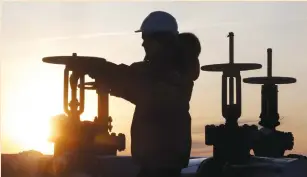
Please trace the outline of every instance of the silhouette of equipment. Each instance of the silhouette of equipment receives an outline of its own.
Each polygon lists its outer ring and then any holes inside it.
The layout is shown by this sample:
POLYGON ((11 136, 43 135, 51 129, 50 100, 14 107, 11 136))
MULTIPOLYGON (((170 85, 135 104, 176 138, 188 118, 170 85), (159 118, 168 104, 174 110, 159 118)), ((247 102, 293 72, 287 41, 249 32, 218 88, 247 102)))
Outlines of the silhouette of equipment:
POLYGON ((62 120, 64 125, 60 125, 54 122, 59 122, 60 117, 55 117, 52 128, 54 131, 49 140, 55 143, 54 148, 54 157, 60 156, 67 152, 75 152, 78 154, 113 155, 117 155, 117 151, 123 151, 125 148, 125 134, 119 134, 111 133, 112 127, 111 122, 113 121, 109 115, 109 94, 107 89, 103 87, 103 84, 93 84, 90 88, 86 87, 85 78, 85 73, 82 68, 90 62, 94 62, 98 64, 105 61, 104 59, 96 57, 79 56, 75 53, 71 56, 56 56, 43 58, 43 62, 54 64, 58 64, 65 65, 64 76, 64 96, 63 100, 64 110, 66 114, 62 120), (93 122, 89 121, 81 121, 79 116, 84 112, 85 96, 85 89, 96 89, 98 96, 98 115, 93 122), (69 84, 70 86, 71 95, 70 97, 71 101, 68 103, 69 93, 69 84), (78 87, 79 89, 79 101, 77 97, 78 87))
MULTIPOLYGON (((109 89, 105 87, 105 86, 102 81, 97 80, 97 82, 95 79, 95 82, 89 82, 81 84, 79 84, 79 88, 83 88, 87 90, 96 90, 96 92, 98 96, 98 115, 99 116, 95 117, 94 122, 96 122, 100 125, 101 125, 102 130, 107 130, 111 132, 113 127, 112 124, 112 118, 109 114, 109 89)), ((118 139, 119 143, 118 142, 117 150, 121 151, 125 150, 125 135, 121 133, 119 133, 117 138, 115 134, 116 133, 111 133, 111 137, 116 138, 118 139)), ((103 133, 107 133, 109 132, 105 132, 103 133)))
POLYGON ((279 119, 278 106, 278 84, 291 84, 296 82, 296 79, 291 77, 286 77, 272 76, 272 49, 268 47, 267 52, 267 77, 252 77, 243 79, 243 83, 254 84, 262 84, 261 99, 261 109, 260 120, 259 124, 264 128, 262 129, 271 132, 267 134, 262 131, 259 131, 259 139, 256 140, 255 146, 253 150, 256 156, 273 157, 283 157, 286 150, 292 150, 294 145, 294 138, 291 132, 285 132, 277 131, 276 127, 280 125, 279 119))
MULTIPOLYGON (((269 158, 272 157, 281 157, 286 149, 291 149, 293 146, 293 137, 291 133, 276 132, 275 128, 279 125, 277 84, 288 84, 296 82, 295 78, 276 77, 272 77, 272 51, 268 49, 268 77, 250 78, 242 80, 246 83, 257 84, 262 84, 262 112, 260 116, 261 120, 259 124, 263 126, 266 130, 271 130, 271 134, 263 136, 255 140, 254 135, 260 132, 255 125, 249 126, 247 125, 239 126, 238 121, 241 115, 241 79, 240 72, 245 71, 259 69, 263 66, 259 64, 239 63, 234 63, 234 35, 231 31, 229 34, 229 48, 230 52, 229 63, 210 65, 201 67, 202 71, 222 72, 222 114, 225 119, 225 124, 217 126, 209 125, 205 127, 206 145, 213 145, 213 157, 207 158, 191 158, 188 167, 182 170, 182 176, 216 177, 237 176, 284 176, 305 177, 307 173, 307 161, 305 156, 293 154, 288 156, 288 158, 269 158), (257 156, 251 156, 250 151, 252 148, 257 156), (268 142, 274 142, 277 146, 268 145, 268 142), (234 79, 235 81, 236 90, 234 90, 234 79), (228 79, 229 81, 229 86, 227 89, 228 79)), ((106 60, 96 57, 78 56, 74 54, 70 56, 43 57, 43 61, 47 63, 65 65, 64 76, 64 107, 65 115, 54 117, 51 122, 52 130, 50 140, 55 144, 54 149, 53 168, 56 160, 59 164, 68 164, 68 167, 56 172, 56 176, 72 176, 68 173, 76 174, 75 171, 80 171, 80 167, 89 171, 94 176, 122 176, 122 172, 127 176, 135 176, 138 169, 133 163, 131 157, 127 157, 115 156, 117 151, 121 151, 125 149, 125 137, 122 133, 117 136, 112 131, 112 119, 109 115, 109 89, 103 84, 103 80, 97 80, 85 83, 86 68, 89 69, 88 66, 94 67, 106 62, 106 60), (96 90, 98 97, 98 113, 93 122, 89 121, 80 121, 80 117, 84 110, 85 98, 85 90, 96 90), (75 159, 71 154, 77 154, 77 158, 81 154, 86 154, 84 159, 83 157, 75 159), (103 155, 103 158, 92 158, 98 155, 103 155), (69 88, 69 84, 71 97, 68 103, 69 88), (79 100, 76 96, 79 88, 79 100)), ((106 65, 104 71, 108 74, 112 73, 111 65, 106 65)))
POLYGON ((212 125, 207 125, 205 128, 206 145, 213 145, 213 157, 217 163, 238 164, 246 163, 249 159, 250 155, 250 151, 253 143, 251 137, 253 133, 257 131, 257 125, 251 125, 253 126, 248 125, 238 126, 238 120, 241 115, 241 78, 240 71, 245 71, 259 69, 263 66, 261 64, 251 63, 234 63, 234 33, 230 32, 228 36, 229 38, 229 63, 202 66, 200 70, 207 71, 218 72, 222 72, 222 114, 226 121, 224 124, 218 126, 212 125), (235 85, 236 90, 234 90, 234 80, 236 80, 235 85), (227 82, 229 78, 229 87, 227 87, 227 82), (235 103, 234 93, 236 96, 236 101, 235 103))

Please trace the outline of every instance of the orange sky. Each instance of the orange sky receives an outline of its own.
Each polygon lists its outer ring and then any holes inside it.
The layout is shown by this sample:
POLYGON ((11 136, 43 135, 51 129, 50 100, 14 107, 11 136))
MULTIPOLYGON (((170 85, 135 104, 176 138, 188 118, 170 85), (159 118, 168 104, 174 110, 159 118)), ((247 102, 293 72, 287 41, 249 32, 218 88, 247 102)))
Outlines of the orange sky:
MULTIPOLYGON (((192 2, 153 2, 139 3, 135 2, 117 3, 69 3, 5 2, 2 9, 1 40, 1 137, 2 153, 15 153, 23 150, 34 149, 50 154, 53 146, 47 142, 49 117, 62 113, 62 76, 64 67, 42 63, 41 59, 46 56, 63 55, 70 55, 75 52, 81 55, 103 57, 113 62, 130 64, 143 58, 144 52, 141 46, 141 36, 132 32, 138 28, 144 17, 153 10, 164 10, 170 12, 177 18, 180 30, 193 32, 200 38, 203 49, 200 59, 201 65, 228 62, 228 43, 227 34, 232 30, 235 34, 235 62, 254 62, 263 64, 264 69, 242 73, 242 77, 261 76, 266 74, 266 48, 273 47, 273 75, 296 77, 299 81, 295 84, 280 87, 279 109, 281 117, 284 117, 280 129, 294 132, 296 139, 295 152, 307 153, 307 147, 304 137, 306 133, 307 119, 306 103, 307 95, 303 93, 307 88, 305 81, 307 58, 306 46, 307 42, 307 2, 293 3, 270 3, 266 2, 252 3, 241 2, 236 3, 192 2)), ((196 83, 191 103, 191 112, 193 119, 193 155, 207 154, 208 147, 204 146, 204 137, 203 128, 205 124, 222 122, 220 101, 221 73, 214 73, 202 72, 199 79, 196 83)), ((125 133, 128 138, 127 144, 130 144, 130 127, 134 106, 123 100, 116 98, 111 98, 110 113, 114 120, 114 133, 125 133)), ((257 123, 260 112, 260 86, 249 85, 243 84, 243 100, 242 116, 243 120, 253 120, 257 123)), ((83 118, 92 120, 96 113, 96 104, 95 91, 86 94, 86 108, 83 118)), ((129 146, 126 151, 119 154, 130 154, 129 146)))

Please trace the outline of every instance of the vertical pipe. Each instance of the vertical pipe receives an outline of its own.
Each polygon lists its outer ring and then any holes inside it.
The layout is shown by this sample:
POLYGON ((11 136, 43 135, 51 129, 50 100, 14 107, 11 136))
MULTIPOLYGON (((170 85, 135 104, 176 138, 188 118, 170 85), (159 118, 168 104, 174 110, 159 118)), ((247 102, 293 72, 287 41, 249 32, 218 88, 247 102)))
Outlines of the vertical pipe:
POLYGON ((227 118, 228 114, 228 107, 227 100, 228 96, 227 81, 228 78, 227 78, 226 74, 223 73, 222 78, 222 113, 223 117, 227 120, 228 116, 227 118))
POLYGON ((108 105, 109 97, 108 93, 99 93, 98 96, 98 118, 104 119, 108 117, 109 117, 109 107, 108 105))
MULTIPOLYGON (((79 79, 76 73, 75 74, 74 70, 70 76, 70 80, 71 96, 71 100, 69 104, 70 108, 70 113, 73 120, 74 118, 74 120, 80 117, 78 115, 77 117, 78 110, 77 101, 78 103, 77 96, 77 89, 78 79, 79 79)), ((72 54, 73 57, 77 57, 77 54, 75 53, 72 54)))
MULTIPOLYGON (((229 63, 232 64, 234 63, 234 33, 232 32, 230 32, 228 36, 229 38, 229 63)), ((229 79, 229 105, 233 105, 234 103, 234 78, 231 76, 229 79)))
POLYGON ((63 99, 63 104, 64 112, 69 116, 70 116, 70 112, 68 102, 68 94, 69 90, 68 92, 69 82, 69 72, 68 68, 65 68, 64 73, 64 84, 63 99))
POLYGON ((80 83, 81 87, 79 88, 80 94, 79 93, 80 98, 80 102, 79 106, 78 115, 80 115, 84 112, 85 96, 85 87, 84 89, 85 81, 85 75, 84 75, 80 77, 80 83))
POLYGON ((234 33, 232 32, 230 32, 228 36, 229 38, 229 63, 233 64, 234 62, 234 33))
MULTIPOLYGON (((102 129, 104 132, 108 132, 109 114, 109 93, 104 89, 102 84, 98 83, 100 84, 97 84, 98 101, 98 118, 102 124, 102 129)), ((96 82, 97 83, 97 79, 96 82)))
POLYGON ((267 58, 268 56, 267 61, 267 75, 268 77, 272 77, 272 49, 270 48, 267 49, 267 56, 268 54, 267 58))
POLYGON ((242 94, 241 75, 238 75, 236 78, 236 105, 238 109, 236 110, 238 111, 236 115, 236 119, 239 119, 241 117, 242 107, 242 94))

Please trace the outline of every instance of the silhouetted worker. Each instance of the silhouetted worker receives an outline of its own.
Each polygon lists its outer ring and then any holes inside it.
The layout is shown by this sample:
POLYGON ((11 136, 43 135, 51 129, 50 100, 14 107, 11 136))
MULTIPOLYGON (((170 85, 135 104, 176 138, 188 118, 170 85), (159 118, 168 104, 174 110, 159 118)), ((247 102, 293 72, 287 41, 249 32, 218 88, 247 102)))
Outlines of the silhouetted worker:
MULTIPOLYGON (((157 11, 148 15, 142 23, 140 30, 135 32, 142 32, 143 44, 146 54, 144 61, 134 63, 129 66, 123 64, 117 65, 107 62, 101 66, 95 66, 88 72, 91 77, 101 79, 110 89, 112 95, 123 98, 136 105, 131 128, 131 151, 133 160, 141 167, 138 177, 161 177, 165 176, 170 177, 179 177, 182 169, 188 165, 191 147, 191 118, 189 112, 189 103, 193 86, 193 81, 198 78, 199 72, 196 68, 194 76, 184 67, 187 60, 182 50, 178 36, 178 28, 176 20, 173 16, 165 12, 157 11)), ((187 54, 193 50, 188 50, 187 54)), ((184 37, 182 41, 186 41, 184 37)))

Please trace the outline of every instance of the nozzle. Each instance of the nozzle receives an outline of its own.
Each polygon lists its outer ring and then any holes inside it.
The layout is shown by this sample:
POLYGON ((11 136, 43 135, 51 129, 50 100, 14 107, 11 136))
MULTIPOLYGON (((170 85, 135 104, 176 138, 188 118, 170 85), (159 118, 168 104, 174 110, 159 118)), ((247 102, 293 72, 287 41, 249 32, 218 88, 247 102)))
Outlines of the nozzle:
POLYGON ((233 37, 234 35, 234 33, 233 32, 229 32, 228 36, 226 37, 233 37))

